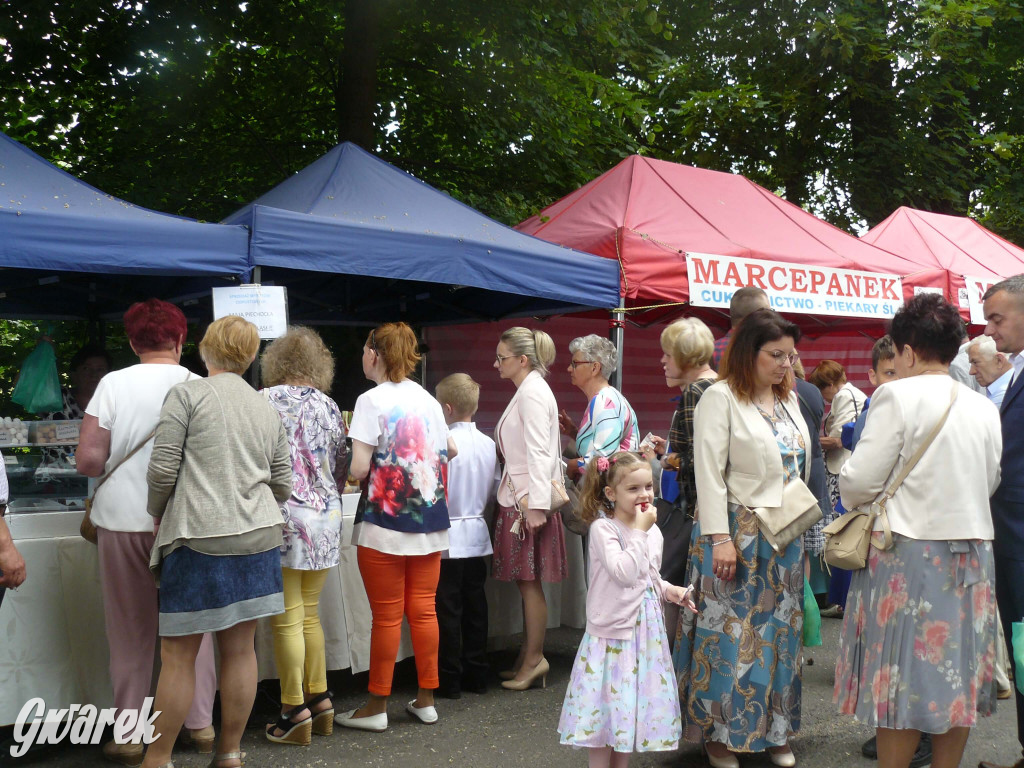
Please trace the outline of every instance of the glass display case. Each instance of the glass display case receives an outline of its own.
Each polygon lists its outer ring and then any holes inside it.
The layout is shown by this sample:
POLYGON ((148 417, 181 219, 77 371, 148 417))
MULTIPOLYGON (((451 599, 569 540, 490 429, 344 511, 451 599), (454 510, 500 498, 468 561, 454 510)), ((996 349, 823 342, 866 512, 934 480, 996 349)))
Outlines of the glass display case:
POLYGON ((74 453, 80 434, 81 420, 26 421, 4 419, 0 424, 0 446, 10 486, 8 522, 14 539, 50 535, 65 535, 76 532, 90 488, 90 479, 77 473, 74 453))

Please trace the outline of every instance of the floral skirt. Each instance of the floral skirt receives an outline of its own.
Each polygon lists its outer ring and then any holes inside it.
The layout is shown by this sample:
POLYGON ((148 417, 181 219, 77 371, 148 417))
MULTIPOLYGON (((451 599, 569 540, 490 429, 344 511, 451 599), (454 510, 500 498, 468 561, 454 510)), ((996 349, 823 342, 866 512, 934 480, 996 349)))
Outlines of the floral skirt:
POLYGON ((511 532, 511 526, 520 514, 513 508, 499 505, 495 523, 495 536, 493 558, 493 577, 500 581, 525 581, 540 580, 546 582, 560 582, 568 576, 568 567, 566 557, 564 531, 560 515, 556 513, 550 516, 546 524, 536 533, 529 532, 523 523, 524 538, 520 540, 518 535, 511 532))
POLYGON ((867 567, 853 572, 837 660, 834 699, 842 714, 851 714, 870 726, 897 729, 913 729, 939 734, 955 727, 976 726, 978 712, 985 716, 995 711, 997 689, 993 676, 996 634, 996 609, 994 589, 994 565, 991 542, 914 540, 895 534, 893 547, 885 552, 874 545, 880 535, 875 533, 867 567))
POLYGON ((641 604, 633 637, 621 640, 598 638, 585 633, 575 660, 558 727, 561 743, 581 747, 612 747, 617 753, 676 750, 681 730, 679 702, 674 682, 661 602, 652 588, 648 587, 641 604))
POLYGON ((783 746, 800 727, 801 684, 800 673, 803 619, 804 579, 800 538, 790 544, 782 553, 777 555, 760 533, 753 514, 744 507, 729 504, 730 532, 738 547, 737 572, 733 581, 723 581, 713 574, 711 541, 701 539, 699 518, 694 526, 691 541, 689 583, 694 584, 698 614, 681 610, 674 656, 683 720, 683 738, 689 742, 714 741, 738 752, 761 752, 772 746, 783 746))

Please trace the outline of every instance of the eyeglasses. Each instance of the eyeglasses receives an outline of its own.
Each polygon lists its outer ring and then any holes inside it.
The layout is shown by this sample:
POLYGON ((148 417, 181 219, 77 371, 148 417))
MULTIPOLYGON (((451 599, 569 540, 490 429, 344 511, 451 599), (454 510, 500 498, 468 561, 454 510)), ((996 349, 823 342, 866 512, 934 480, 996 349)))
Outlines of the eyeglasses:
POLYGON ((580 360, 571 360, 570 365, 575 371, 579 365, 586 364, 592 364, 596 361, 580 360))
POLYGON ((797 353, 787 354, 780 350, 772 350, 760 349, 759 351, 768 354, 772 359, 776 365, 783 365, 787 360, 791 366, 799 357, 797 353))
POLYGON ((500 355, 496 355, 496 361, 499 366, 506 359, 517 357, 520 357, 520 355, 506 355, 504 356, 500 355))
POLYGON ((367 346, 371 350, 376 352, 377 348, 375 344, 375 329, 373 329, 370 334, 367 346))

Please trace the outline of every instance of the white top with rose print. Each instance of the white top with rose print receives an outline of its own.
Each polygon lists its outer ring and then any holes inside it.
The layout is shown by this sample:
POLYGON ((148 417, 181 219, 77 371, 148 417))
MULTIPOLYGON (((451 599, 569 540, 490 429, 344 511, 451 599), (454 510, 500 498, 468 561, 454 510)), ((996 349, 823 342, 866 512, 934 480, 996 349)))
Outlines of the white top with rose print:
POLYGON ((407 379, 399 383, 383 382, 357 398, 349 434, 352 439, 375 447, 364 497, 353 533, 353 543, 393 555, 424 555, 449 549, 449 522, 446 498, 448 430, 441 407, 435 399, 418 384, 407 379))

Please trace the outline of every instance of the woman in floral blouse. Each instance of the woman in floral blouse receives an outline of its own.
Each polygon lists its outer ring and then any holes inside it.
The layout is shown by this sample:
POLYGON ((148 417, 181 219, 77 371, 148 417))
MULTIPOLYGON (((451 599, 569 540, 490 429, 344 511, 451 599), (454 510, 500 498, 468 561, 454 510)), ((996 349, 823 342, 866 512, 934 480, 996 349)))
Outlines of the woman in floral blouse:
POLYGON ((357 514, 353 540, 358 546, 357 560, 372 612, 369 684, 370 701, 359 709, 338 715, 334 721, 345 727, 375 731, 387 729, 387 705, 400 640, 403 614, 407 617, 417 668, 419 687, 418 696, 405 709, 423 723, 437 722, 433 690, 438 687, 438 653, 439 635, 435 604, 442 552, 448 548, 449 521, 445 487, 448 460, 457 454, 439 403, 410 377, 420 359, 415 333, 404 323, 387 323, 371 331, 363 348, 362 365, 365 376, 377 385, 357 399, 350 431, 353 442, 352 476, 367 481, 357 514))
POLYGON ((345 428, 338 405, 323 392, 330 390, 334 372, 334 359, 317 333, 305 327, 294 326, 268 346, 262 358, 264 393, 278 412, 288 434, 293 473, 292 495, 282 506, 284 523, 281 559, 283 574, 285 612, 272 617, 276 661, 281 681, 282 712, 280 721, 267 727, 266 737, 274 743, 308 744, 312 733, 323 735, 332 733, 333 707, 327 686, 324 636, 318 613, 319 598, 329 570, 339 563, 342 514, 339 486, 343 488, 349 470, 345 428))

